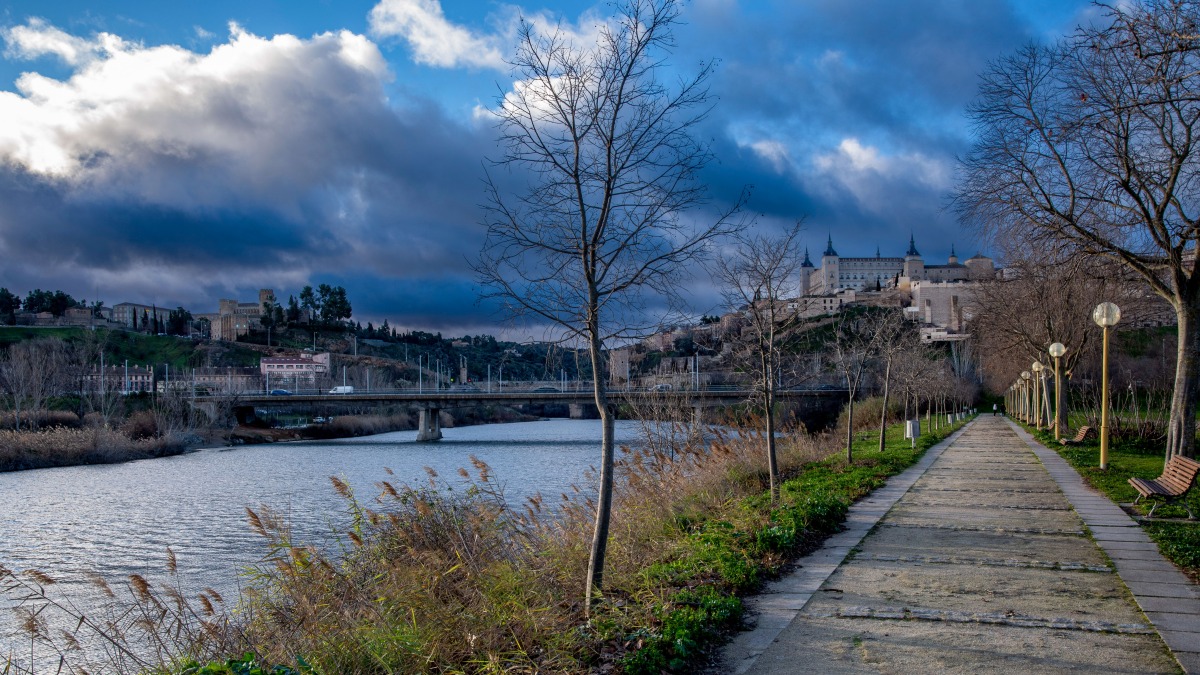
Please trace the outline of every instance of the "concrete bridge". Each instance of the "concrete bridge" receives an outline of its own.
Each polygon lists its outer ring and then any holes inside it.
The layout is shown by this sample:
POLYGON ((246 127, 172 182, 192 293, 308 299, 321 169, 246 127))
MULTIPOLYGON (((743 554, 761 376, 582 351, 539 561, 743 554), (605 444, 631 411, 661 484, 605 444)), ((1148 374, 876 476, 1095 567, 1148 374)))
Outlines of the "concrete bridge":
MULTIPOLYGON (((324 405, 385 405, 406 404, 419 410, 418 441, 436 441, 442 438, 439 415, 443 409, 496 405, 511 407, 553 404, 568 406, 571 418, 584 418, 594 409, 594 395, 591 389, 562 390, 548 386, 539 386, 524 390, 485 391, 469 388, 430 390, 402 389, 392 390, 354 391, 343 393, 315 392, 290 392, 286 394, 242 394, 235 397, 219 396, 197 396, 194 400, 197 406, 209 408, 221 403, 231 403, 241 419, 253 416, 253 411, 324 405)), ((626 403, 641 406, 663 406, 692 409, 694 424, 702 423, 704 410, 738 404, 750 400, 755 394, 752 390, 726 387, 708 387, 682 390, 610 390, 609 395, 615 404, 626 403)), ((808 408, 821 409, 844 400, 848 392, 840 389, 791 389, 777 393, 777 400, 803 403, 808 408)))

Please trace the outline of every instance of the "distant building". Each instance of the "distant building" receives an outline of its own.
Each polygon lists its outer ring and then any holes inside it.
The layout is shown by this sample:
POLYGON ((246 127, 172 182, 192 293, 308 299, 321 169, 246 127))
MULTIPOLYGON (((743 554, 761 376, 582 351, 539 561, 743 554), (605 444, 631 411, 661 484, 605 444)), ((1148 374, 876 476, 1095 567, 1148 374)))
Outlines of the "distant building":
MULTIPOLYGON (((117 323, 127 327, 135 328, 134 322, 136 321, 136 327, 140 329, 143 327, 145 319, 152 318, 158 310, 155 306, 136 303, 123 302, 116 305, 112 308, 112 320, 117 323)), ((165 318, 166 314, 164 313, 160 315, 165 318)))
POLYGON ((611 383, 618 385, 628 383, 630 379, 631 365, 631 350, 628 346, 617 349, 608 350, 609 364, 609 374, 611 383))
POLYGON ((290 389, 315 388, 322 379, 330 373, 331 355, 328 353, 313 354, 309 352, 302 352, 298 357, 265 357, 261 359, 259 369, 266 389, 290 389))
POLYGON ((831 295, 843 290, 869 291, 896 288, 907 290, 913 281, 953 282, 958 281, 975 281, 994 278, 996 273, 993 261, 979 253, 961 264, 953 249, 946 265, 926 265, 916 248, 914 238, 910 237, 910 247, 903 257, 881 257, 878 247, 875 257, 861 258, 847 258, 838 255, 829 236, 826 249, 822 255, 820 268, 815 267, 806 250, 800 273, 801 296, 831 295))
POLYGON ((924 326, 932 326, 954 333, 964 331, 974 311, 974 284, 956 282, 915 281, 911 285, 912 305, 905 311, 908 316, 924 326))
POLYGON ((126 365, 122 364, 108 366, 102 369, 98 367, 94 368, 86 377, 86 386, 89 391, 119 391, 129 393, 149 392, 154 390, 154 372, 151 366, 126 365))
POLYGON ((233 341, 255 329, 261 329, 260 319, 264 304, 276 302, 273 289, 260 289, 257 302, 240 302, 234 299, 219 299, 217 312, 197 315, 196 319, 207 319, 210 325, 211 339, 233 341))

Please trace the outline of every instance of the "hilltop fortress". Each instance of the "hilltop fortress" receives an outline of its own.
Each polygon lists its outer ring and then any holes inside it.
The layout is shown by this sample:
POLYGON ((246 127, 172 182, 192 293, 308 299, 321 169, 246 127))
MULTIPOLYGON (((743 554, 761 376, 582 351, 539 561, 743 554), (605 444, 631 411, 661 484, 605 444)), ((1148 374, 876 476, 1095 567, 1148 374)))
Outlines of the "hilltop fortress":
POLYGON ((946 265, 926 265, 916 248, 914 238, 910 235, 910 247, 903 257, 881 257, 878 248, 875 257, 855 258, 840 257, 834 249, 830 235, 819 268, 815 267, 806 249, 800 276, 800 293, 805 296, 828 296, 844 290, 870 291, 894 288, 910 292, 913 282, 927 281, 937 283, 975 281, 995 278, 996 269, 991 258, 978 254, 961 263, 952 248, 946 265))

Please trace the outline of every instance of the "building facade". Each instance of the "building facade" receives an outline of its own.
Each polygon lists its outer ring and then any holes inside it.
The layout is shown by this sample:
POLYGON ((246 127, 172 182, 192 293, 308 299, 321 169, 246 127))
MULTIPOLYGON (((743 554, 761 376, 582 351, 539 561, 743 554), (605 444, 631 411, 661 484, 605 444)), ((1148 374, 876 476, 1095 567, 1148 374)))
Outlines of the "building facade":
POLYGON ((197 319, 208 319, 210 327, 211 339, 233 341, 255 329, 261 329, 260 319, 264 304, 277 302, 272 289, 260 289, 257 302, 240 302, 234 299, 220 299, 217 313, 198 314, 197 319))
POLYGON ((291 389, 316 388, 330 372, 331 357, 329 353, 313 354, 309 352, 304 352, 295 357, 265 357, 260 360, 260 372, 267 390, 276 389, 291 389))
POLYGON ((952 249, 946 265, 927 265, 916 248, 914 238, 910 236, 910 246, 903 257, 881 257, 878 247, 875 257, 859 258, 838 256, 830 235, 818 269, 814 266, 807 251, 801 266, 800 283, 801 296, 828 296, 844 290, 870 291, 894 288, 908 290, 914 281, 951 282, 974 281, 994 278, 996 271, 992 259, 979 254, 961 263, 952 249))

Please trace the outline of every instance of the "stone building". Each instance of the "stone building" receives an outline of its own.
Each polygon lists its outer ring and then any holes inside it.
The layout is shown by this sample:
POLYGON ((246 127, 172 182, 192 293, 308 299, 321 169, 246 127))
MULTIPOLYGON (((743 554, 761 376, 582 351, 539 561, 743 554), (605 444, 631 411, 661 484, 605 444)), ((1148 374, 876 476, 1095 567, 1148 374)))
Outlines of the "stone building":
POLYGON ((220 299, 217 313, 198 314, 197 319, 206 319, 210 322, 211 339, 233 341, 255 329, 261 328, 260 318, 262 314, 264 304, 276 302, 273 289, 260 289, 257 302, 240 302, 234 299, 220 299))
POLYGON ((260 360, 259 371, 267 389, 290 389, 317 388, 330 372, 331 357, 329 353, 314 354, 310 352, 303 352, 299 355, 292 357, 265 357, 260 360))
POLYGON ((915 245, 915 239, 910 236, 910 246, 903 257, 881 257, 878 247, 874 257, 859 258, 838 256, 830 236, 821 259, 821 267, 815 267, 806 251, 801 267, 800 282, 801 296, 828 296, 843 290, 868 291, 896 288, 907 291, 915 281, 956 282, 989 279, 996 275, 993 260, 978 253, 961 264, 953 249, 945 265, 926 265, 915 245))

